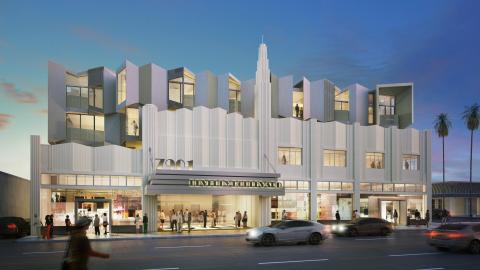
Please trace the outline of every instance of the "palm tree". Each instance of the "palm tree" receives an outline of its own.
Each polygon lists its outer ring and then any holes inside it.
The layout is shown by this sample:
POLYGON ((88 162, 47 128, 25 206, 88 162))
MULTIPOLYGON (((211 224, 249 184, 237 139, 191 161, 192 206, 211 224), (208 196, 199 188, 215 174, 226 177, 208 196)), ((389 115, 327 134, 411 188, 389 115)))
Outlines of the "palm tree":
MULTIPOLYGON (((434 122, 434 127, 436 132, 438 136, 442 138, 442 165, 443 179, 443 183, 445 183, 445 137, 447 137, 449 133, 449 128, 452 126, 447 114, 445 113, 440 113, 436 118, 434 122)), ((442 209, 445 209, 445 198, 443 195, 442 200, 442 209)))
POLYGON ((466 107, 464 112, 462 113, 462 117, 471 133, 470 156, 470 177, 469 200, 469 216, 472 217, 472 200, 471 196, 472 176, 472 164, 473 142, 473 132, 479 128, 480 122, 480 105, 476 104, 475 102, 472 106, 468 107, 466 107))

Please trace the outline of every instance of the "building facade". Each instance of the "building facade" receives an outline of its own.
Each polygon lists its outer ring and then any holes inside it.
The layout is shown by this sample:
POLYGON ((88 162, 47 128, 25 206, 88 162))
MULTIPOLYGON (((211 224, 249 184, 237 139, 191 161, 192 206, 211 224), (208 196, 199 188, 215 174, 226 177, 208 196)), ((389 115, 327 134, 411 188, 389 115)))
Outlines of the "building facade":
POLYGON ((432 214, 434 214, 436 218, 440 218, 440 214, 443 209, 447 209, 452 217, 470 217, 470 198, 471 200, 471 213, 473 217, 480 217, 480 183, 476 182, 471 183, 463 181, 448 181, 444 183, 432 183, 432 206, 433 210, 432 214))
POLYGON ((288 218, 319 220, 333 220, 337 209, 344 220, 350 220, 355 209, 362 215, 392 219, 393 210, 398 210, 400 223, 406 223, 407 216, 417 209, 424 214, 431 206, 431 135, 429 131, 419 131, 409 127, 413 122, 413 83, 379 84, 373 90, 355 83, 343 89, 327 80, 309 81, 306 77, 295 83, 292 76, 278 77, 270 72, 266 45, 262 43, 259 48, 256 75, 253 80, 241 81, 230 73, 217 76, 208 71, 194 73, 184 67, 168 70, 153 64, 138 67, 127 61, 115 72, 103 67, 91 69, 81 73, 70 72, 57 63, 49 62, 49 144, 41 145, 38 136, 31 136, 32 213, 54 213, 60 223, 66 213, 75 219, 80 215, 106 214, 110 217, 113 231, 129 231, 133 226, 134 215, 146 213, 149 217, 149 229, 155 232, 161 225, 158 218, 163 210, 167 217, 170 210, 190 209, 194 225, 198 226, 203 222, 199 212, 216 213, 218 226, 232 226, 235 212, 248 212, 248 226, 266 225, 280 218, 284 209, 288 218))

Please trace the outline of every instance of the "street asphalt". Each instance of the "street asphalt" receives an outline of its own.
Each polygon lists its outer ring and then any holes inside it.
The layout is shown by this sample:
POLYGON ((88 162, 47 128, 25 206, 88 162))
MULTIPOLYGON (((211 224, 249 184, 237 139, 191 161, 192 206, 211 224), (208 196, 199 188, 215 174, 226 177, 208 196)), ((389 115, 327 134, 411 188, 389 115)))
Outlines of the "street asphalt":
MULTIPOLYGON (((355 238, 339 237, 331 237, 320 246, 302 245, 285 245, 269 247, 257 247, 246 242, 243 237, 163 239, 153 239, 102 241, 92 242, 92 247, 96 250, 112 254, 110 259, 91 258, 89 265, 90 269, 127 269, 132 270, 159 269, 225 269, 229 270, 240 269, 244 270, 259 269, 368 269, 410 269, 414 270, 471 269, 480 269, 480 255, 472 255, 465 252, 442 252, 426 244, 422 231, 398 231, 388 237, 359 237, 355 238)), ((20 242, 13 240, 5 239, 0 241, 0 270, 19 269, 60 269, 61 262, 66 242, 20 242)))

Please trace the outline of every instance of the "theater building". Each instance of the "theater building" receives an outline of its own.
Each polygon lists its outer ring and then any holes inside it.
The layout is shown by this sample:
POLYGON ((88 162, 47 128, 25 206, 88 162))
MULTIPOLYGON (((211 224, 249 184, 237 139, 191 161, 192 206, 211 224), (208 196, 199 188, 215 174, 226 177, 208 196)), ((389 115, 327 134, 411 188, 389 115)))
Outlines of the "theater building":
POLYGON ((193 214, 193 223, 198 229, 201 222, 200 212, 205 210, 218 216, 217 227, 232 227, 235 211, 248 212, 248 226, 266 225, 280 218, 284 209, 288 218, 316 220, 332 220, 337 209, 344 220, 351 219, 352 211, 358 210, 362 216, 379 217, 391 220, 394 209, 398 211, 401 223, 405 223, 409 214, 417 209, 422 213, 431 208, 431 133, 410 128, 413 122, 413 83, 381 84, 369 89, 356 83, 341 89, 329 80, 310 81, 305 77, 296 82, 291 75, 279 77, 270 72, 266 45, 262 43, 259 47, 255 79, 242 81, 229 73, 217 76, 208 71, 194 73, 185 67, 167 70, 152 63, 139 67, 126 60, 115 72, 102 66, 82 72, 73 72, 56 63, 49 62, 48 87, 48 144, 41 144, 39 136, 31 135, 31 216, 54 214, 56 224, 62 224, 67 213, 74 221, 80 215, 108 214, 113 231, 132 231, 135 214, 148 214, 150 231, 157 231, 160 226, 158 216, 163 209, 167 216, 170 210, 189 209, 193 214))

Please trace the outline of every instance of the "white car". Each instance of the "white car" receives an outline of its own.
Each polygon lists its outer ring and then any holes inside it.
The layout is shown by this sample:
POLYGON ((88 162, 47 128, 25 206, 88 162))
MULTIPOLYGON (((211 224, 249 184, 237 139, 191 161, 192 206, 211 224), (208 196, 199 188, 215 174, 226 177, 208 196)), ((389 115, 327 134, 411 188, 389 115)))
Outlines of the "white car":
POLYGON ((313 245, 321 244, 324 239, 327 238, 327 232, 325 226, 322 224, 310 221, 302 220, 285 220, 273 225, 265 227, 255 228, 248 231, 246 237, 246 241, 266 246, 270 246, 282 242, 291 242, 295 243, 306 242, 313 245))

